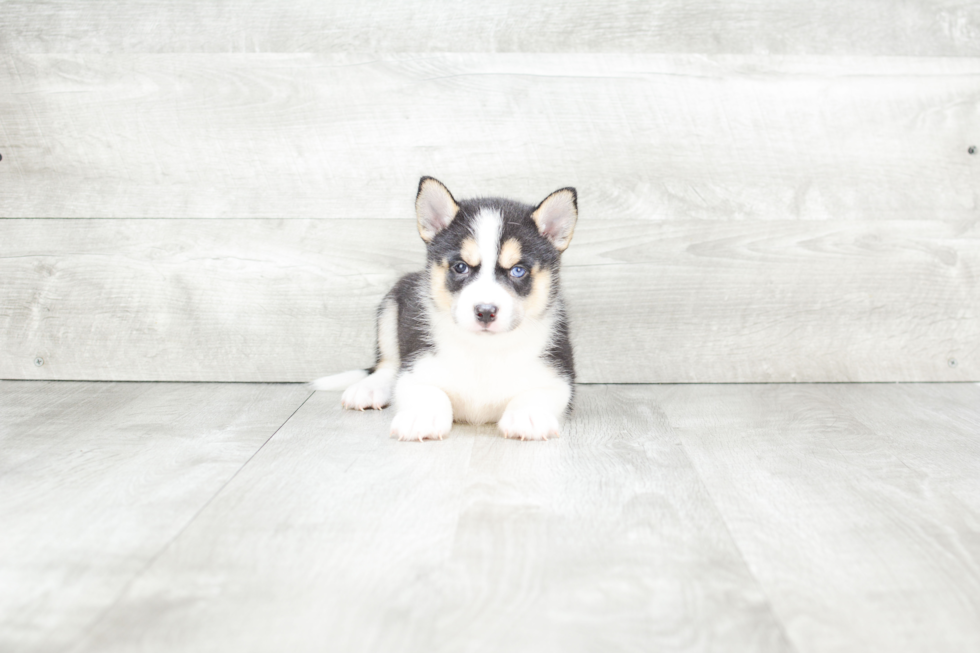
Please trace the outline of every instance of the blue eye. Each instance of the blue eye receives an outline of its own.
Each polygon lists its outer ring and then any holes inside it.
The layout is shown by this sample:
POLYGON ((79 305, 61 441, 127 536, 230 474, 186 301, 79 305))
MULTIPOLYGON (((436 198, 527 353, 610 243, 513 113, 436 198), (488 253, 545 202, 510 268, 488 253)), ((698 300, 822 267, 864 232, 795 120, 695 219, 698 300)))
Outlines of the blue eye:
POLYGON ((527 274, 527 270, 523 267, 518 265, 513 267, 510 271, 510 275, 515 278, 522 278, 527 274))
POLYGON ((453 265, 453 270, 458 274, 464 274, 469 271, 469 267, 465 262, 460 261, 453 265))

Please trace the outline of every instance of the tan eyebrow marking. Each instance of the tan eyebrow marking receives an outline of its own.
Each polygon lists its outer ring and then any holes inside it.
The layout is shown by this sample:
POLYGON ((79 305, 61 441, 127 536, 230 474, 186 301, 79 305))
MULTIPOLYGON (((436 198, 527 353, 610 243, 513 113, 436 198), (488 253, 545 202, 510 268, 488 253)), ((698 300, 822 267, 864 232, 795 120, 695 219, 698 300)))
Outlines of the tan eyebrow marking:
POLYGON ((473 238, 467 238, 463 241, 460 253, 464 262, 471 267, 477 267, 481 262, 481 257, 477 243, 473 238))
POLYGON ((518 263, 521 259, 522 251, 519 243, 515 238, 511 238, 503 243, 498 260, 500 266, 505 269, 509 269, 518 263))

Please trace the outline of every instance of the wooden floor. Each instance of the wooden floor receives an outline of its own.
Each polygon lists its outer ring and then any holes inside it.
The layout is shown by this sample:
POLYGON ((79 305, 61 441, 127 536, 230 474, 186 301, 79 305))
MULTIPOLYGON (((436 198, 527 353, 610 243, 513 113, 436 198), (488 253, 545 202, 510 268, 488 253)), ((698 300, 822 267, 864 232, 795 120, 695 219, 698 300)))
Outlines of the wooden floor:
POLYGON ((336 393, 311 393, 301 385, 31 382, 0 382, 0 651, 856 651, 980 651, 980 388, 977 384, 580 386, 575 414, 558 442, 528 443, 503 440, 489 428, 457 427, 443 443, 398 443, 386 437, 390 412, 343 412, 336 393))

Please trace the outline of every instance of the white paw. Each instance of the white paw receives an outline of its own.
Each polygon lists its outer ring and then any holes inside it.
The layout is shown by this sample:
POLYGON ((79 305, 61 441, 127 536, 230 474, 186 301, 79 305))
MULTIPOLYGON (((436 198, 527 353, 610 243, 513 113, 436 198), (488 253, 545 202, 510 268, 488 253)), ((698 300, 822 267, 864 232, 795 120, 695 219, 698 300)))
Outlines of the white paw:
POLYGON ((344 408, 354 410, 381 409, 391 403, 394 375, 387 371, 379 371, 356 383, 347 388, 342 395, 341 402, 344 408))
POLYGON ((546 440, 559 437, 559 423, 557 417, 549 411, 542 409, 513 407, 506 410, 499 421, 498 426, 504 437, 524 440, 546 440))
POLYGON ((423 410, 403 409, 396 414, 391 425, 391 435, 402 441, 414 440, 421 441, 427 439, 437 439, 442 440, 449 432, 452 426, 452 413, 439 410, 423 410))

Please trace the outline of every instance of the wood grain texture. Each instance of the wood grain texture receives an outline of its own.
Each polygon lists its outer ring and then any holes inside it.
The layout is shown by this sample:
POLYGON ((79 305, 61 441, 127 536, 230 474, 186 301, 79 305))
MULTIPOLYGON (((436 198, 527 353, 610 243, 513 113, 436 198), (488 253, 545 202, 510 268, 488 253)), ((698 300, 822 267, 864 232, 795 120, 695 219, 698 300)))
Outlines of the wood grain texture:
POLYGON ((967 155, 968 146, 979 144, 980 58, 799 57, 572 54, 234 55, 200 54, 0 55, 0 217, 136 217, 397 218, 411 215, 411 200, 421 174, 437 175, 459 197, 500 194, 535 203, 559 186, 577 186, 583 211, 589 218, 674 219, 976 219, 980 199, 977 184, 980 156, 967 155))
POLYGON ((81 637, 141 571, 270 437, 310 393, 297 386, 65 383, 5 382, 0 383, 0 559, 0 650, 25 652, 64 651, 81 637))
POLYGON ((458 427, 444 443, 397 443, 386 435, 390 413, 353 413, 340 410, 337 393, 317 393, 156 561, 78 647, 77 651, 263 651, 564 651, 788 651, 792 650, 662 415, 644 401, 649 391, 637 388, 587 387, 579 394, 578 407, 561 440, 539 445, 505 440, 484 429, 458 427))
POLYGON ((650 389, 652 403, 665 410, 755 576, 759 579, 793 645, 800 651, 963 651, 980 649, 980 487, 977 474, 980 457, 980 387, 973 384, 929 386, 853 385, 807 386, 696 386, 650 389))
POLYGON ((817 3, 764 0, 700 0, 693 2, 618 0, 607 2, 521 2, 510 0, 492 3, 430 0, 391 4, 374 0, 296 1, 284 4, 266 0, 94 3, 83 0, 7 0, 0 3, 0 52, 296 52, 383 51, 702 52, 706 53, 839 54, 960 56, 980 54, 980 11, 974 4, 953 0, 914 0, 898 4, 887 0, 868 0, 858 3, 839 0, 817 3))
MULTIPOLYGON (((570 309, 579 378, 584 382, 917 381, 966 381, 980 378, 980 223, 940 221, 804 222, 593 221, 583 218, 563 262, 563 282, 570 309)), ((146 380, 307 381, 324 374, 372 365, 375 306, 399 275, 422 267, 425 255, 412 221, 290 220, 4 220, 0 230, 0 378, 146 380)))

